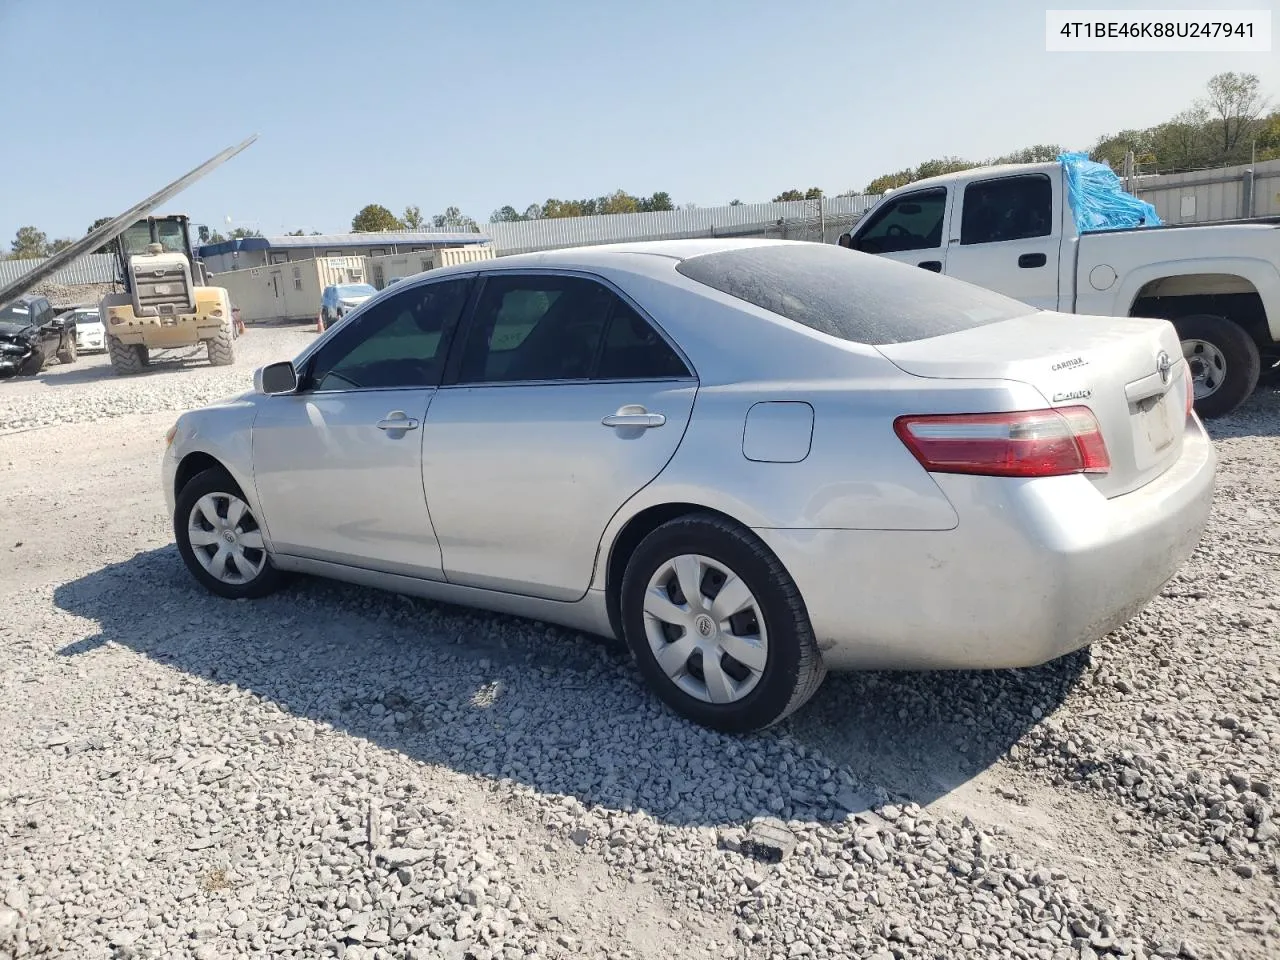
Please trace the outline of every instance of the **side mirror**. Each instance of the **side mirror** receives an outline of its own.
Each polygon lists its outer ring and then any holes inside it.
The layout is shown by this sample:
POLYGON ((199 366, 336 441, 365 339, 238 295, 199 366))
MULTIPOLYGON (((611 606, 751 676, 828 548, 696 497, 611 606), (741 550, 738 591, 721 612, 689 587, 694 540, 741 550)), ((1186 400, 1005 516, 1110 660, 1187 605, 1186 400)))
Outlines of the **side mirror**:
POLYGON ((268 395, 286 395, 295 392, 298 386, 298 377, 291 361, 281 361, 258 368, 254 375, 254 385, 256 392, 268 395))

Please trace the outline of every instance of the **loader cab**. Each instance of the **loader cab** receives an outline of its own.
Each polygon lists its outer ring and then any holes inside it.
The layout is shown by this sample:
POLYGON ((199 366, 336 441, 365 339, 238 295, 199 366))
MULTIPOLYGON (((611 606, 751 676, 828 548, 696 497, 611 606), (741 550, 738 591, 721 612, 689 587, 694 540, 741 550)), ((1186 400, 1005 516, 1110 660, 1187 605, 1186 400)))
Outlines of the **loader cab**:
POLYGON ((124 284, 128 289, 130 272, 127 267, 129 257, 147 254, 150 244, 159 244, 165 253, 179 253, 186 257, 189 263, 194 264, 195 258, 190 242, 189 219, 186 215, 151 216, 138 221, 124 231, 115 242, 120 271, 124 278, 124 284))

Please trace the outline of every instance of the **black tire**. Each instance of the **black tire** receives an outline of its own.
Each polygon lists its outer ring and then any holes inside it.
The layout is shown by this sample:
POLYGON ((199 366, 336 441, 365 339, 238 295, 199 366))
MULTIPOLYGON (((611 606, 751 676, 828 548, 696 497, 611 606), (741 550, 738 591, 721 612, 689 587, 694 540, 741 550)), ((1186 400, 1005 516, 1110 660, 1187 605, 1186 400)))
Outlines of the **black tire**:
POLYGON ((134 375, 142 373, 147 361, 146 349, 140 345, 128 345, 121 342, 118 338, 108 335, 106 339, 108 352, 113 372, 118 375, 134 375))
POLYGON ((1258 345, 1240 325, 1225 317, 1210 315, 1193 315, 1176 319, 1172 321, 1182 341, 1198 340, 1213 345, 1221 355, 1222 364, 1209 364, 1218 377, 1219 386, 1210 394, 1196 399, 1195 410, 1202 419, 1217 418, 1230 413, 1240 406, 1255 390, 1261 373, 1261 360, 1258 345))
POLYGON ((233 584, 220 580, 207 571, 197 558, 189 536, 189 519, 197 501, 210 494, 225 494, 244 500, 244 494, 231 476, 222 468, 209 468, 191 478, 176 496, 173 529, 179 552, 189 571, 211 593, 229 599, 247 599, 265 596, 277 590, 284 582, 284 574, 272 565, 269 553, 261 571, 254 578, 243 583, 233 584))
POLYGON ((226 366, 234 364, 235 352, 232 332, 230 324, 224 324, 215 337, 207 341, 208 357, 209 363, 214 366, 226 366))
POLYGON ((18 376, 34 376, 41 372, 45 365, 46 359, 42 349, 38 347, 33 350, 32 354, 20 367, 18 371, 18 376))
POLYGON ((682 716, 711 729, 727 733, 742 733, 764 729, 781 721, 810 700, 827 674, 802 598, 791 576, 767 547, 748 530, 718 515, 698 512, 665 523, 644 538, 628 561, 620 591, 620 608, 624 637, 643 677, 660 698, 682 716), (699 554, 723 565, 743 580, 760 606, 768 639, 765 666, 755 687, 739 700, 716 705, 689 694, 668 677, 652 651, 646 632, 643 604, 649 581, 664 563, 684 554, 699 554))
POLYGON ((78 351, 74 338, 67 338, 61 348, 56 354, 57 360, 63 364, 75 363, 78 358, 78 351))

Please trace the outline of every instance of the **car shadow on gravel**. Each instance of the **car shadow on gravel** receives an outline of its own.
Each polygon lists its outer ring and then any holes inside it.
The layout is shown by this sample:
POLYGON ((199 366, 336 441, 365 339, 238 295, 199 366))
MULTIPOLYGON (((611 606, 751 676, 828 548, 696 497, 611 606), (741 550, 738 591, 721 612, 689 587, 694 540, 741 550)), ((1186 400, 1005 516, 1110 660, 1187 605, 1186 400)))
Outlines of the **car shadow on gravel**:
MULTIPOLYGON (((151 375, 187 368, 208 366, 207 353, 202 349, 191 356, 178 356, 170 357, 162 355, 152 358, 141 372, 123 378, 115 374, 109 362, 70 365, 56 364, 50 365, 34 376, 22 379, 33 380, 55 387, 109 380, 117 381, 141 379, 151 375)), ((95 359, 102 355, 86 355, 86 357, 95 359)))
POLYGON ((55 588, 55 606, 87 622, 86 636, 57 652, 79 658, 113 643, 198 678, 251 692, 299 719, 361 738, 421 762, 619 809, 641 809, 665 823, 718 826, 765 814, 813 821, 834 820, 890 798, 928 804, 983 772, 1067 694, 1089 662, 1085 651, 1032 670, 937 673, 833 673, 809 705, 780 726, 755 736, 734 737, 706 730, 677 718, 643 687, 621 644, 537 623, 308 578, 298 578, 272 598, 240 603, 216 599, 197 587, 172 546, 147 552, 55 588))
POLYGON ((1204 421, 1206 430, 1215 441, 1231 438, 1246 437, 1280 437, 1280 370, 1269 373, 1253 394, 1239 407, 1228 416, 1204 421))

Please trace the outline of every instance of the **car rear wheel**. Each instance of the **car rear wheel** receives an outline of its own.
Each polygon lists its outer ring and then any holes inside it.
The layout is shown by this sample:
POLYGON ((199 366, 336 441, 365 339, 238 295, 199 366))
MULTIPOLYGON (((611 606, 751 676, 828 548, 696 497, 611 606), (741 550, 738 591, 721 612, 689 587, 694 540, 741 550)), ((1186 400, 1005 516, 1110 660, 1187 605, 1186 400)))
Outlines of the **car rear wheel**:
POLYGON ((284 575, 272 566, 259 523, 238 485, 224 469, 212 468, 195 475, 177 494, 173 521, 176 542, 185 564, 198 581, 214 594, 231 599, 257 598, 271 593, 281 585, 284 575))
POLYGON ((737 524, 712 514, 696 514, 666 522, 643 539, 628 562, 621 587, 621 612, 624 636, 642 674, 660 698, 684 717, 716 730, 735 734, 763 729, 779 722, 803 705, 818 689, 826 673, 799 590, 783 566, 759 539, 737 524))

